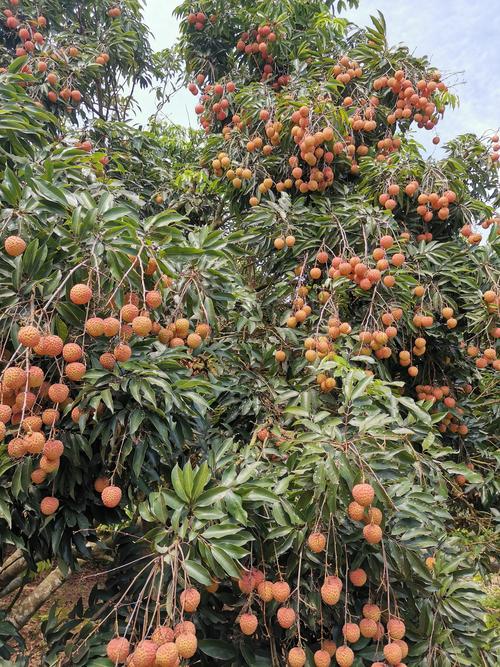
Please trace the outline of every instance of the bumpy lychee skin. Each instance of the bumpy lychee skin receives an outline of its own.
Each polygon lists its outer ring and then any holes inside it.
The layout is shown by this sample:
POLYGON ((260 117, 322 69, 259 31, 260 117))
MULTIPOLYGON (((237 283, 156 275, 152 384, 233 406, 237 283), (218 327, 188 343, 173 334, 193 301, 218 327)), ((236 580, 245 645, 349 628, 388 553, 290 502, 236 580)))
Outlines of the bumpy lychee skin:
POLYGON ((303 667, 306 662, 306 655, 304 650, 300 647, 294 647, 289 651, 288 656, 288 663, 290 667, 303 667))
POLYGON ((336 644, 334 641, 329 639, 324 639, 326 640, 323 640, 321 645, 321 649, 327 652, 330 657, 334 657, 337 648, 336 644))
POLYGON ((340 598, 341 590, 335 585, 327 580, 326 579, 321 587, 320 592, 321 597, 324 603, 331 606, 337 604, 340 598))
POLYGON ((383 650, 385 659, 389 665, 397 665, 401 662, 402 658, 402 651, 399 645, 395 642, 391 642, 384 646, 383 650))
POLYGON ((348 507, 348 514, 351 519, 355 521, 363 521, 364 512, 365 508, 361 505, 355 501, 352 501, 348 507))
POLYGON ((342 629, 342 633, 345 639, 350 643, 355 643, 359 640, 360 636, 360 629, 358 625, 354 623, 345 623, 342 629))
POLYGON ((315 531, 309 535, 307 542, 309 549, 314 553, 320 553, 325 550, 327 540, 325 535, 319 531, 315 531))
POLYGON ((44 372, 40 367, 36 366, 30 366, 28 373, 28 384, 29 388, 40 388, 44 380, 44 372))
POLYGON ((10 421, 12 414, 12 407, 6 404, 0 404, 0 422, 6 424, 10 421))
POLYGON ((158 308, 162 303, 162 297, 160 291, 154 290, 146 293, 145 301, 148 307, 153 308, 158 308))
POLYGON ((186 340, 187 344, 190 349, 195 349, 199 347, 202 343, 202 339, 200 335, 196 333, 192 333, 188 335, 186 340))
POLYGON ((126 638, 118 637, 110 640, 107 646, 106 651, 108 657, 113 664, 124 664, 129 656, 130 650, 130 646, 129 642, 126 638))
POLYGON ((45 436, 43 433, 35 431, 25 436, 24 441, 25 441, 26 451, 31 454, 39 454, 43 451, 45 444, 45 436))
POLYGON ((51 460, 47 459, 47 457, 43 455, 40 459, 39 464, 40 469, 49 474, 59 469, 60 463, 60 459, 51 460))
POLYGON ((373 524, 367 524, 363 529, 363 535, 366 540, 369 544, 377 544, 381 542, 383 534, 381 529, 379 525, 373 524))
POLYGON ((245 613, 240 616, 239 621, 239 626, 242 633, 248 636, 254 634, 258 626, 258 618, 253 614, 249 613, 245 613))
POLYGON ((383 515, 380 509, 376 507, 370 507, 365 512, 362 519, 365 524, 369 524, 370 523, 375 525, 380 526, 383 520, 383 515))
POLYGON ((64 451, 64 446, 61 440, 55 439, 49 439, 45 444, 43 448, 43 454, 49 461, 53 461, 59 459, 62 455, 64 451))
POLYGON ((137 306, 132 303, 130 303, 123 306, 120 311, 120 316, 123 321, 128 323, 132 322, 135 318, 139 316, 139 310, 137 306))
POLYGON ((400 619, 392 617, 387 624, 387 631, 392 640, 402 640, 405 635, 406 630, 404 622, 400 619))
POLYGON ((370 618, 364 618, 359 621, 359 626, 361 634, 364 638, 373 638, 377 633, 377 622, 370 618))
POLYGON ((119 362, 126 362, 131 357, 132 351, 130 347, 124 343, 120 343, 115 347, 113 352, 115 359, 119 362))
POLYGON ((120 329, 120 323, 118 319, 114 317, 110 317, 103 319, 103 323, 104 335, 109 338, 113 337, 113 336, 117 335, 120 329))
POLYGON ((7 449, 8 456, 15 459, 23 457, 26 452, 26 447, 25 442, 23 438, 13 438, 8 442, 7 449))
POLYGON ((22 368, 18 367, 10 367, 5 369, 4 374, 3 372, 2 382, 4 386, 10 389, 18 389, 25 386, 27 378, 26 372, 22 368))
POLYGON ((4 423, 0 421, 0 442, 4 440, 6 433, 6 427, 4 423))
POLYGON ((112 353, 106 352, 108 353, 104 353, 99 357, 99 361, 102 367, 108 370, 113 370, 114 367, 116 363, 116 359, 114 355, 112 353))
POLYGON ((10 236, 5 239, 4 243, 4 247, 7 254, 13 257, 20 256, 25 251, 26 247, 26 243, 21 237, 17 236, 10 236))
POLYGON ((31 480, 33 484, 40 484, 44 482, 46 478, 46 474, 43 470, 39 469, 36 469, 32 471, 31 476, 31 480))
POLYGON ((59 500, 52 496, 48 496, 43 498, 40 504, 40 510, 43 515, 48 516, 54 514, 57 510, 59 506, 59 500))
POLYGON ((190 633, 182 633, 176 638, 175 643, 177 647, 180 658, 190 658, 196 653, 197 647, 197 641, 196 636, 190 633))
POLYGON ((204 341, 210 334, 210 327, 208 324, 204 323, 200 323, 196 326, 195 331, 195 333, 199 335, 204 341))
POLYGON ((51 357, 55 357, 61 354, 63 350, 64 345, 63 341, 59 336, 55 335, 49 335, 41 338, 40 344, 44 343, 43 344, 43 350, 42 354, 51 357))
POLYGON ((18 334, 19 343, 25 347, 30 348, 35 348, 38 344, 41 338, 41 334, 39 330, 35 327, 31 326, 20 327, 18 334))
POLYGON ((154 642, 150 640, 143 640, 138 643, 133 654, 133 662, 136 667, 153 667, 155 662, 156 654, 158 648, 154 642))
POLYGON ((174 326, 175 324, 175 330, 178 336, 182 338, 186 337, 188 333, 189 329, 189 321, 185 318, 180 318, 175 321, 174 326))
POLYGON ((180 602, 183 609, 186 612, 192 613, 198 608, 201 598, 200 593, 194 588, 188 588, 181 592, 180 597, 180 602))
POLYGON ((171 641, 161 644, 156 652, 156 656, 155 667, 174 667, 179 664, 178 660, 179 656, 178 650, 176 644, 171 641))
POLYGON ((336 650, 335 656, 337 663, 340 667, 351 667, 354 661, 354 653, 350 647, 344 646, 339 646, 336 650))
POLYGON ((98 477, 94 482, 94 490, 98 493, 102 493, 102 491, 110 485, 110 481, 107 477, 101 476, 103 477, 98 477))
POLYGON ((70 300, 75 304, 79 305, 83 305, 89 303, 92 297, 92 289, 88 285, 82 284, 76 284, 71 288, 70 293, 70 300))
POLYGON ((329 667, 331 664, 331 656, 326 650, 320 649, 315 652, 313 657, 314 661, 315 667, 329 667))
POLYGON ((363 569, 359 568, 349 572, 349 579, 354 586, 359 587, 363 586, 367 580, 367 574, 363 569))
POLYGON ((373 502, 374 498, 374 489, 370 484, 362 483, 354 486, 352 490, 352 496, 356 502, 360 505, 364 507, 368 507, 373 502))
POLYGON ((118 506, 121 501, 122 496, 122 492, 120 488, 116 486, 109 485, 102 490, 101 494, 101 498, 104 505, 109 508, 114 508, 118 506))
POLYGON ((60 412, 56 409, 50 408, 42 411, 42 420, 44 425, 48 426, 52 426, 58 422, 60 418, 60 412))
POLYGON ((136 316, 132 321, 132 328, 135 334, 141 336, 146 336, 150 334, 152 329, 153 322, 149 317, 143 316, 136 316))
POLYGON ((289 607, 282 607, 277 610, 277 619, 278 623, 281 627, 285 629, 289 629, 295 622, 296 615, 294 610, 289 607))
POLYGON ((67 363, 77 362, 82 358, 83 354, 82 348, 78 344, 74 343, 68 343, 64 345, 62 352, 63 358, 67 363))
POLYGON ((89 318, 85 324, 85 330, 90 336, 95 337, 101 337, 104 333, 104 322, 102 318, 98 317, 89 318))
POLYGON ((270 602, 273 598, 273 586, 272 582, 265 580, 259 584, 257 588, 257 592, 260 598, 265 602, 270 602))
POLYGON ((290 587, 288 583, 283 581, 278 581, 273 583, 273 598, 278 602, 282 603, 286 601, 290 595, 290 587))
MULTIPOLYGON (((154 642, 159 646, 168 643, 172 643, 174 640, 174 633, 173 629, 167 626, 163 625, 164 626, 157 626, 153 632, 151 637, 154 642)), ((174 644, 171 645, 175 648, 175 655, 177 658, 177 650, 174 644)), ((158 660, 158 653, 157 658, 158 660)))
POLYGON ((69 387, 62 383, 56 383, 51 385, 48 391, 48 395, 51 400, 55 403, 62 403, 68 398, 69 394, 69 387))
POLYGON ((403 640, 399 639, 395 639, 394 642, 395 643, 399 646, 402 652, 402 659, 404 659, 408 656, 409 648, 407 643, 403 640))
POLYGON ((184 621, 177 624, 174 628, 174 638, 176 638, 182 634, 191 634, 196 635, 196 628, 193 622, 189 621, 184 621))
POLYGON ((84 363, 78 362, 74 362, 67 364, 64 371, 66 376, 71 380, 76 382, 81 381, 84 376, 86 372, 86 367, 84 363))

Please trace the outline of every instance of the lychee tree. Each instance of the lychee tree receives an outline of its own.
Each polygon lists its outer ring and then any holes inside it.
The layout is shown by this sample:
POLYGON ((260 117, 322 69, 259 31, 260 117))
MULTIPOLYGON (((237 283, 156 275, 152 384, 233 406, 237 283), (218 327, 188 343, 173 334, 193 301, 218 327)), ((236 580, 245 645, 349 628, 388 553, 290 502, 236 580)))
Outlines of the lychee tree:
MULTIPOLYGON (((153 122, 145 133, 126 124, 112 107, 77 137, 72 111, 57 119, 31 89, 30 49, 3 76, 0 100, 16 125, 2 129, 2 384, 2 531, 4 543, 18 547, 19 571, 8 548, 0 576, 10 589, 23 591, 15 577, 42 559, 53 558, 55 581, 103 548, 111 561, 104 582, 66 618, 58 619, 55 606, 43 625, 48 647, 44 664, 93 665, 331 665, 496 665, 494 630, 485 622, 484 583, 494 566, 494 505, 497 497, 498 367, 498 135, 463 136, 445 146, 440 160, 422 155, 412 128, 433 132, 455 99, 439 72, 404 48, 387 46, 382 16, 363 30, 334 14, 348 3, 292 0, 252 4, 203 0, 178 7, 186 77, 206 139, 153 122)), ((88 9, 104 26, 136 11, 132 40, 144 54, 149 51, 135 2, 88 9)), ((21 597, 6 610, 5 637, 20 628, 42 599, 21 597)), ((6 641, 1 650, 7 658, 14 648, 6 641)), ((85 14, 82 2, 67 10, 85 14)))

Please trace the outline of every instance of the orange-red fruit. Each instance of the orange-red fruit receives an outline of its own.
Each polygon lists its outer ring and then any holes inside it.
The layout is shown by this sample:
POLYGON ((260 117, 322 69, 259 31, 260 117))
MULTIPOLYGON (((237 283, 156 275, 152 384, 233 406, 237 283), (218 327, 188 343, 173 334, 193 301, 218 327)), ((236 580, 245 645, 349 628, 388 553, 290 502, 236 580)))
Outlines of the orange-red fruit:
POLYGON ((118 334, 120 327, 120 323, 118 319, 114 317, 108 317, 103 320, 104 335, 109 338, 114 336, 118 334))
POLYGON ((335 655, 336 660, 339 667, 351 667, 354 661, 354 654, 352 650, 347 646, 341 646, 337 648, 335 655))
MULTIPOLYGON (((176 644, 169 640, 168 642, 162 643, 157 650, 154 666, 157 667, 176 667, 179 663, 179 653, 176 644)), ((154 632, 153 634, 153 642, 154 640, 154 632)))
POLYGON ((294 610, 289 607, 280 607, 277 612, 277 619, 278 623, 282 628, 287 629, 291 627, 295 622, 296 615, 294 610))
POLYGON ((321 648, 331 657, 335 656, 336 648, 337 648, 336 643, 332 640, 327 639, 322 641, 321 648))
POLYGON ((147 305, 151 308, 156 308, 160 306, 162 302, 162 297, 160 291, 154 290, 146 293, 145 301, 147 305))
MULTIPOLYGON (((163 625, 156 627, 152 634, 152 640, 159 646, 160 646, 166 643, 170 643, 174 641, 174 633, 173 629, 167 626, 163 625)), ((157 656, 158 659, 158 653, 157 656)))
POLYGON ((18 339, 20 344, 28 348, 33 348, 37 346, 41 339, 41 335, 39 331, 36 327, 30 326, 20 327, 18 334, 18 339))
POLYGON ((382 532, 381 527, 373 523, 371 523, 366 525, 363 529, 363 535, 366 540, 369 544, 377 544, 381 542, 382 538, 382 532))
POLYGON ((77 362, 73 362, 66 365, 65 370, 65 374, 70 380, 75 381, 80 381, 86 373, 86 367, 83 363, 77 362))
POLYGON ((74 343, 68 343, 64 345, 62 350, 62 354, 65 361, 69 363, 78 361, 82 358, 83 354, 82 348, 78 344, 74 343))
POLYGON ((320 649, 315 652, 313 658, 315 667, 329 667, 331 664, 331 659, 330 655, 326 650, 320 649))
POLYGON ((40 340, 40 344, 42 347, 42 351, 39 353, 37 348, 35 352, 47 356, 54 357, 59 355, 62 353, 64 345, 63 340, 59 336, 55 335, 49 335, 44 337, 40 340))
POLYGON ((24 386, 25 386, 27 378, 26 372, 22 368, 16 367, 10 367, 4 370, 2 381, 3 386, 12 389, 19 389, 24 386))
POLYGON ((144 316, 136 316, 132 321, 132 328, 135 334, 141 336, 145 336, 150 334, 153 326, 152 320, 148 317, 144 316))
POLYGON ((363 520, 365 508, 361 505, 355 501, 352 501, 348 507, 348 514, 351 519, 357 521, 361 521, 363 520))
POLYGON ((349 572, 349 579, 354 586, 359 587, 363 586, 367 580, 367 574, 362 568, 358 568, 349 572))
POLYGON ((337 604, 340 598, 341 588, 332 583, 327 579, 321 587, 320 592, 321 597, 324 603, 328 605, 333 605, 337 604))
POLYGON ((115 366, 116 360, 113 354, 108 352, 109 353, 104 353, 99 357, 99 361, 102 367, 108 370, 112 370, 115 366))
POLYGON ((286 601, 290 595, 290 587, 288 583, 283 581, 277 581, 272 584, 273 597, 276 601, 281 603, 286 601))
POLYGON ((176 638, 175 643, 177 647, 180 658, 190 658, 196 653, 197 647, 197 640, 195 635, 190 633, 182 633, 176 638))
POLYGON ((10 458, 19 458, 23 457, 26 452, 26 447, 25 442, 23 438, 17 438, 17 437, 10 440, 7 446, 7 452, 10 458))
POLYGON ((306 655, 304 650, 300 647, 294 647, 289 651, 288 656, 288 665, 291 667, 303 667, 306 662, 306 655))
POLYGON ((272 582, 268 581, 262 581, 257 588, 257 592, 260 598, 265 602, 270 602, 273 598, 273 586, 272 582))
POLYGON ((55 403, 62 403, 68 398, 69 394, 69 387, 62 383, 55 383, 49 387, 48 391, 48 395, 51 400, 55 403))
POLYGON ((88 334, 93 337, 98 337, 104 334, 104 326, 103 319, 99 317, 94 317, 88 319, 85 325, 85 329, 88 334))
POLYGON ((59 500, 52 496, 48 496, 43 498, 40 504, 40 509, 41 513, 47 516, 54 514, 57 510, 59 506, 59 500))
POLYGON ((40 469, 36 469, 34 470, 33 470, 30 477, 33 484, 40 484, 44 482, 46 478, 46 472, 40 469))
POLYGON ((4 423, 4 424, 8 423, 10 419, 12 414, 12 407, 6 404, 0 404, 0 422, 4 423))
POLYGON ((254 634, 258 626, 258 618, 253 614, 249 613, 245 613, 240 616, 239 621, 239 626, 242 633, 248 636, 254 634))
POLYGON ((383 650, 386 661, 391 665, 397 665, 401 662, 402 658, 402 651, 400 646, 396 642, 391 642, 386 645, 383 650))
POLYGON ((16 257, 20 255, 25 251, 26 247, 26 243, 21 237, 17 236, 10 236, 5 239, 4 243, 4 247, 7 254, 11 256, 16 257))
POLYGON ((76 284, 71 288, 70 293, 70 299, 72 303, 79 305, 83 305, 89 303, 92 297, 92 292, 91 288, 87 285, 83 284, 76 284))
POLYGON ((150 640, 143 640, 138 643, 133 654, 133 663, 134 667, 152 667, 154 666, 157 649, 156 644, 150 640))
POLYGON ((354 623, 346 623, 342 629, 342 633, 345 639, 350 643, 355 643, 359 640, 360 636, 360 629, 358 625, 354 623))
POLYGON ((380 620, 381 615, 381 611, 378 605, 367 603, 363 606, 362 613, 365 618, 373 620, 377 622, 380 620))
POLYGON ((107 645, 106 652, 108 657, 113 664, 121 664, 125 663, 129 655, 130 649, 129 641, 125 638, 121 637, 111 639, 107 645))
POLYGON ((359 627, 361 635, 366 638, 373 638, 377 633, 378 626, 376 621, 370 618, 362 618, 359 623, 359 627))
POLYGON ((131 347, 123 343, 119 343, 115 348, 113 353, 115 358, 118 362, 126 362, 131 356, 132 352, 131 347))
POLYGON ((324 551, 327 542, 326 537, 323 533, 317 531, 310 534, 307 542, 308 546, 313 553, 319 553, 324 551))
POLYGON ((352 495, 355 501, 360 505, 364 507, 368 507, 373 501, 374 497, 374 491, 373 487, 369 484, 365 483, 361 483, 354 486, 352 490, 352 495))
POLYGON ((190 334, 189 334, 186 341, 188 346, 192 349, 195 349, 201 345, 202 341, 202 339, 200 335, 196 333, 192 333, 190 334))
POLYGON ((139 310, 136 305, 132 303, 128 303, 122 307, 120 311, 121 319, 126 322, 130 323, 137 317, 139 316, 139 310))
POLYGON ((94 488, 97 493, 102 493, 103 490, 110 485, 110 482, 108 478, 104 477, 98 477, 94 482, 94 488))
POLYGON ((119 505, 122 497, 122 492, 119 487, 110 485, 103 489, 101 493, 101 498, 104 505, 109 508, 113 508, 119 505))
POLYGON ((188 588, 181 592, 180 597, 180 602, 182 607, 185 612, 191 613, 195 611, 199 605, 201 599, 200 594, 197 589, 193 588, 188 588))
POLYGON ((46 458, 50 461, 57 461, 62 455, 64 451, 64 446, 61 440, 55 439, 51 439, 44 443, 43 449, 43 453, 46 458))
POLYGON ((401 640, 405 635, 406 630, 405 625, 403 621, 397 618, 392 618, 388 621, 387 626, 387 632, 392 639, 396 640, 401 640))
POLYGON ((180 635, 186 633, 196 635, 196 628, 194 624, 190 621, 184 621, 177 624, 174 628, 174 638, 176 638, 180 635))

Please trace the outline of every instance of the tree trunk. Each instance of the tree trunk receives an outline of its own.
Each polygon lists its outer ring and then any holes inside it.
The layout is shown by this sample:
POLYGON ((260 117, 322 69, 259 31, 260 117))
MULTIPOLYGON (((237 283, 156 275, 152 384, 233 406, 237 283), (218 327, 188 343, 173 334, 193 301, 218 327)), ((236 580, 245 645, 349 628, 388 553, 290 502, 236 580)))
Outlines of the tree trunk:
POLYGON ((4 586, 27 568, 27 564, 20 550, 16 550, 1 564, 0 571, 0 587, 4 586))
POLYGON ((69 569, 65 575, 60 568, 56 568, 27 596, 20 599, 10 613, 6 620, 10 621, 16 628, 20 629, 36 612, 63 583, 71 573, 69 569))

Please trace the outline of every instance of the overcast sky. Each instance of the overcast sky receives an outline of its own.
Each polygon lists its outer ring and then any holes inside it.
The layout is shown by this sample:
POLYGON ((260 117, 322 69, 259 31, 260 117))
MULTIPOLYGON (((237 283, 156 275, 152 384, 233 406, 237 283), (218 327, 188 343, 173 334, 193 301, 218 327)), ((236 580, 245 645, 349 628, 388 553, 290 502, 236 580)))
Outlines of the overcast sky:
MULTIPOLYGON (((432 63, 444 73, 459 73, 457 91, 462 103, 457 110, 448 112, 444 120, 438 125, 438 132, 443 142, 460 133, 471 131, 481 134, 488 130, 496 130, 500 124, 500 50, 498 46, 500 35, 500 0, 391 0, 361 0, 359 10, 348 12, 347 17, 360 25, 370 24, 370 15, 379 10, 384 14, 388 29, 388 37, 391 44, 404 43, 417 55, 428 55, 432 63)), ((154 34, 154 48, 160 49, 171 45, 176 41, 177 24, 171 13, 178 0, 145 0, 145 19, 154 34)), ((196 126, 197 121, 193 110, 195 99, 188 91, 181 91, 166 109, 166 116, 171 120, 180 124, 196 126)), ((136 119, 144 123, 155 108, 153 98, 143 91, 140 98, 141 111, 136 119)))

